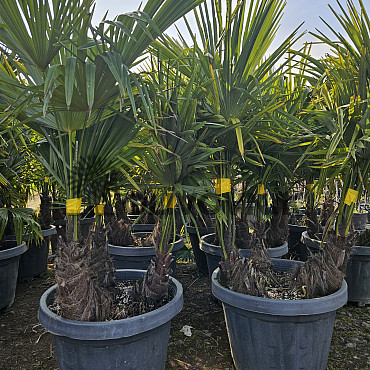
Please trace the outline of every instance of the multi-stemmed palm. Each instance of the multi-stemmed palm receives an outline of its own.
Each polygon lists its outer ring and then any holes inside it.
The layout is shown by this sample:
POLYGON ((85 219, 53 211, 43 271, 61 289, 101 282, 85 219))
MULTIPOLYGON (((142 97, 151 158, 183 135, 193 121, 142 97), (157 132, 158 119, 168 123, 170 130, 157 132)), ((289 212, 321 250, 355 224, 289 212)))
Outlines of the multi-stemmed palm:
POLYGON ((370 43, 368 35, 370 30, 370 22, 363 3, 358 0, 359 12, 353 2, 348 1, 348 12, 338 3, 344 15, 332 11, 345 32, 334 31, 329 25, 336 41, 320 32, 316 34, 317 38, 331 47, 331 53, 319 61, 309 57, 312 67, 311 72, 319 78, 318 83, 313 95, 313 106, 317 128, 315 141, 316 145, 307 152, 316 159, 313 165, 321 170, 319 185, 320 190, 326 185, 328 177, 332 182, 335 178, 341 187, 341 194, 335 226, 337 236, 344 237, 348 232, 354 207, 359 201, 364 190, 368 192, 368 185, 370 165, 369 130, 369 99, 370 43))
MULTIPOLYGON (((136 121, 139 106, 152 121, 153 114, 138 77, 129 68, 137 61, 150 43, 175 21, 201 1, 195 0, 180 1, 166 0, 149 1, 143 10, 120 16, 113 21, 102 23, 94 29, 91 24, 93 2, 89 0, 47 1, 28 0, 19 4, 13 1, 5 1, 0 3, 0 39, 5 49, 11 52, 16 62, 22 78, 10 77, 1 70, 3 91, 9 104, 8 117, 16 117, 23 123, 37 130, 45 139, 40 144, 39 158, 64 189, 67 199, 81 198, 89 185, 120 164, 118 157, 123 153, 125 145, 134 137, 138 129, 136 121)), ((93 312, 81 307, 81 312, 88 313, 79 319, 103 319, 106 312, 93 312)), ((74 222, 73 245, 78 239, 76 223, 78 218, 73 215, 74 222)), ((101 277, 95 278, 92 271, 90 286, 94 287, 94 279, 100 281, 101 277)), ((72 212, 79 213, 79 207, 72 212)))

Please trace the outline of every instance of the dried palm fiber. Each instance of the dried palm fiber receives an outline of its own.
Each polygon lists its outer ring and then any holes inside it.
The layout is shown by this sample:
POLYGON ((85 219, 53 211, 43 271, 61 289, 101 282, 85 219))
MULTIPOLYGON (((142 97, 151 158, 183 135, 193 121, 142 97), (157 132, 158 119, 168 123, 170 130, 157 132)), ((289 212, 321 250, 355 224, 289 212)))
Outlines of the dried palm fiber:
POLYGON ((336 211, 335 208, 334 199, 330 198, 331 197, 326 197, 321 207, 319 222, 323 228, 325 227, 329 219, 333 217, 333 215, 336 211))
POLYGON ((118 246, 134 246, 135 242, 131 232, 131 227, 124 220, 120 220, 118 221, 114 217, 113 221, 110 222, 108 226, 108 235, 109 243, 118 246))
POLYGON ((67 241, 59 240, 60 244, 56 261, 56 279, 58 286, 55 302, 62 316, 68 319, 83 321, 102 321, 111 317, 113 308, 113 294, 111 289, 114 285, 114 268, 108 252, 108 246, 106 238, 106 233, 103 229, 97 228, 94 234, 91 230, 87 239, 82 242, 75 242, 72 237, 73 233, 73 225, 67 223, 67 241))
POLYGON ((242 258, 237 252, 233 251, 230 256, 229 260, 221 263, 222 279, 222 283, 232 290, 240 293, 249 294, 254 296, 265 297, 266 282, 273 282, 274 280, 273 264, 267 252, 265 237, 265 224, 262 222, 254 222, 254 231, 251 237, 251 252, 249 258, 242 258))
POLYGON ((251 234, 249 231, 249 224, 248 220, 242 219, 237 218, 236 221, 235 245, 237 248, 246 249, 250 249, 251 247, 251 234))
POLYGON ((289 228, 289 218, 290 214, 289 205, 289 200, 281 196, 277 195, 272 206, 272 215, 271 220, 268 224, 268 228, 266 232, 266 237, 267 245, 271 248, 280 246, 286 242, 288 238, 289 228))
POLYGON ((307 232, 310 238, 315 239, 317 238, 317 235, 322 233, 322 227, 319 221, 316 208, 314 207, 306 206, 305 216, 307 232))
POLYGON ((296 287, 303 290, 306 294, 306 298, 315 298, 325 296, 336 292, 341 286, 343 282, 344 274, 351 250, 353 246, 353 234, 345 238, 335 236, 335 232, 330 232, 327 237, 325 242, 319 252, 315 254, 310 253, 310 256, 303 266, 298 268, 293 274, 292 278, 294 279, 296 287))
POLYGON ((358 246, 370 246, 370 229, 366 229, 366 230, 358 232, 355 237, 355 244, 358 246))
POLYGON ((117 193, 116 195, 115 206, 116 216, 118 221, 123 220, 127 223, 129 222, 125 207, 125 203, 124 200, 121 195, 117 193))
POLYGON ((168 236, 164 237, 162 244, 162 250, 159 249, 162 237, 160 230, 160 225, 157 224, 151 236, 153 245, 155 246, 156 254, 155 260, 151 262, 144 277, 143 289, 143 293, 146 299, 150 301, 158 301, 168 297, 169 275, 171 271, 170 266, 172 259, 171 253, 168 253, 170 240, 168 236))
POLYGON ((40 193, 40 210, 38 220, 42 230, 50 229, 52 221, 51 216, 51 197, 46 189, 42 189, 44 190, 40 193))
MULTIPOLYGON (((160 240, 160 227, 161 227, 159 222, 157 222, 152 232, 148 235, 143 236, 143 237, 135 235, 133 235, 133 237, 135 245, 143 247, 149 247, 154 246, 154 242, 158 240, 158 244, 160 240)), ((165 247, 168 248, 168 246, 165 247)))
POLYGON ((106 226, 110 225, 113 221, 117 221, 117 219, 114 214, 113 207, 110 201, 107 201, 105 205, 104 206, 104 222, 106 226))

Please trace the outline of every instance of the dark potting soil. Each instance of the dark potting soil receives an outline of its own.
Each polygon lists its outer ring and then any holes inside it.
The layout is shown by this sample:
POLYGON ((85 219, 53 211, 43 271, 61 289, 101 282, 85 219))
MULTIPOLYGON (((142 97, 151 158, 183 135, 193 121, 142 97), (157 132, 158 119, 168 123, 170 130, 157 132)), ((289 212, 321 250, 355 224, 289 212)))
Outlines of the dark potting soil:
POLYGON ((278 272, 275 271, 274 274, 275 280, 274 284, 267 285, 265 290, 266 298, 276 299, 283 300, 299 300, 305 298, 305 292, 301 288, 297 289, 292 287, 292 281, 291 274, 288 273, 278 272))
MULTIPOLYGON (((175 277, 182 283, 184 291, 184 308, 171 322, 171 336, 169 341, 166 370, 178 369, 221 370, 234 369, 229 346, 222 308, 212 298, 208 276, 199 276, 195 263, 178 263, 175 277)), ((35 279, 29 282, 18 283, 15 301, 10 309, 0 312, 0 370, 27 370, 42 369, 49 370, 58 369, 52 336, 39 325, 37 315, 39 300, 44 291, 54 284, 53 266, 49 265, 48 270, 44 277, 35 279)), ((347 369, 370 369, 370 306, 358 307, 350 303, 337 311, 337 314, 328 364, 328 370, 347 369)))
POLYGON ((160 301, 152 301, 144 300, 140 294, 140 287, 137 281, 125 281, 117 283, 114 295, 115 295, 114 302, 115 307, 114 308, 115 313, 113 319, 123 319, 132 317, 147 313, 152 311, 165 305, 174 297, 174 293, 170 286, 168 298, 167 296, 160 301))
MULTIPOLYGON (((118 282, 113 289, 113 305, 114 303, 113 314, 108 320, 117 320, 134 317, 143 314, 150 312, 163 306, 169 302, 174 296, 174 292, 171 286, 169 287, 168 296, 159 301, 151 301, 143 299, 140 293, 141 287, 138 281, 132 281, 128 280, 123 282, 118 282)), ((57 315, 61 315, 60 307, 54 302, 48 308, 57 315)))

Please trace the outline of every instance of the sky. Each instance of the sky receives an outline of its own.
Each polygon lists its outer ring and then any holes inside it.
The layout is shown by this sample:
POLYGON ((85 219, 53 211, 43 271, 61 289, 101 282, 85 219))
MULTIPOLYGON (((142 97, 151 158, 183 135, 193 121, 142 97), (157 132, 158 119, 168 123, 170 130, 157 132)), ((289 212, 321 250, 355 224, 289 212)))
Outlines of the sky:
MULTIPOLYGON (((320 16, 336 30, 340 30, 339 24, 328 5, 330 5, 340 13, 340 10, 336 0, 288 0, 284 11, 284 15, 282 19, 280 28, 274 41, 271 50, 281 42, 303 22, 304 22, 300 29, 302 32, 307 31, 313 31, 317 28, 330 36, 327 26, 320 20, 320 16)), ((136 10, 141 2, 140 0, 96 0, 96 6, 94 18, 94 22, 98 23, 102 18, 106 11, 109 9, 108 18, 112 19, 118 14, 136 10)), ((314 45, 312 51, 312 55, 318 58, 325 55, 329 50, 325 45, 314 45)), ((313 36, 306 33, 303 38, 296 44, 301 47, 305 41, 315 41, 313 36)), ((183 35, 187 33, 186 29, 181 19, 177 24, 183 35)), ((363 0, 363 2, 368 14, 370 15, 370 0, 363 0)), ((175 38, 177 34, 176 28, 171 28, 166 32, 175 38)), ((345 0, 339 0, 345 9, 347 8, 345 0)), ((355 4, 358 2, 354 0, 355 4)))

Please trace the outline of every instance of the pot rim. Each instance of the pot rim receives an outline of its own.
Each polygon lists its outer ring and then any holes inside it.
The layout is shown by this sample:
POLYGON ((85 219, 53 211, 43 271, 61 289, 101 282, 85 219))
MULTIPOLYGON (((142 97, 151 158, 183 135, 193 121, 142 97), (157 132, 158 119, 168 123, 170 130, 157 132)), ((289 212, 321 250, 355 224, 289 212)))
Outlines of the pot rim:
MULTIPOLYGON (((114 255, 135 256, 139 255, 144 256, 148 255, 150 256, 155 255, 155 247, 153 246, 148 247, 132 246, 118 246, 108 243, 109 253, 114 255)), ((184 241, 182 236, 176 233, 177 240, 172 245, 174 246, 170 253, 176 252, 184 246, 184 241)), ((148 234, 148 232, 138 232, 137 234, 148 234)))
MULTIPOLYGON (((147 313, 130 318, 118 320, 114 320, 97 322, 81 321, 66 319, 52 312, 48 307, 48 299, 51 294, 55 294, 57 286, 56 284, 43 293, 40 299, 38 318, 41 325, 50 332, 55 335, 68 337, 73 339, 84 340, 109 340, 133 336, 137 334, 151 330, 168 322, 181 311, 183 304, 183 289, 181 283, 174 278, 170 276, 170 283, 176 290, 175 296, 166 305, 147 313)), ((116 271, 116 277, 122 279, 139 279, 146 271, 144 270, 122 269, 116 271)))
MULTIPOLYGON (((211 233, 201 237, 200 245, 200 249, 204 252, 213 255, 218 256, 222 256, 222 250, 221 246, 212 244, 206 241, 206 239, 210 238, 211 236, 215 235, 215 233, 211 233)), ((267 251, 270 257, 274 258, 282 256, 288 252, 288 242, 285 242, 280 246, 272 248, 267 248, 267 251)), ((240 251, 240 254, 245 257, 250 251, 250 249, 237 249, 236 247, 236 250, 240 251)))
POLYGON ((21 244, 14 247, 2 250, 0 250, 0 260, 4 260, 19 256, 20 255, 24 253, 27 249, 27 246, 25 241, 24 240, 21 244))
POLYGON ((213 273, 211 278, 212 288, 212 293, 220 300, 224 303, 250 312, 266 314, 277 316, 304 316, 321 314, 334 311, 347 303, 347 284, 344 278, 341 288, 333 294, 319 298, 296 300, 282 300, 257 297, 245 294, 235 292, 224 287, 219 283, 218 278, 221 269, 217 268, 213 273))

